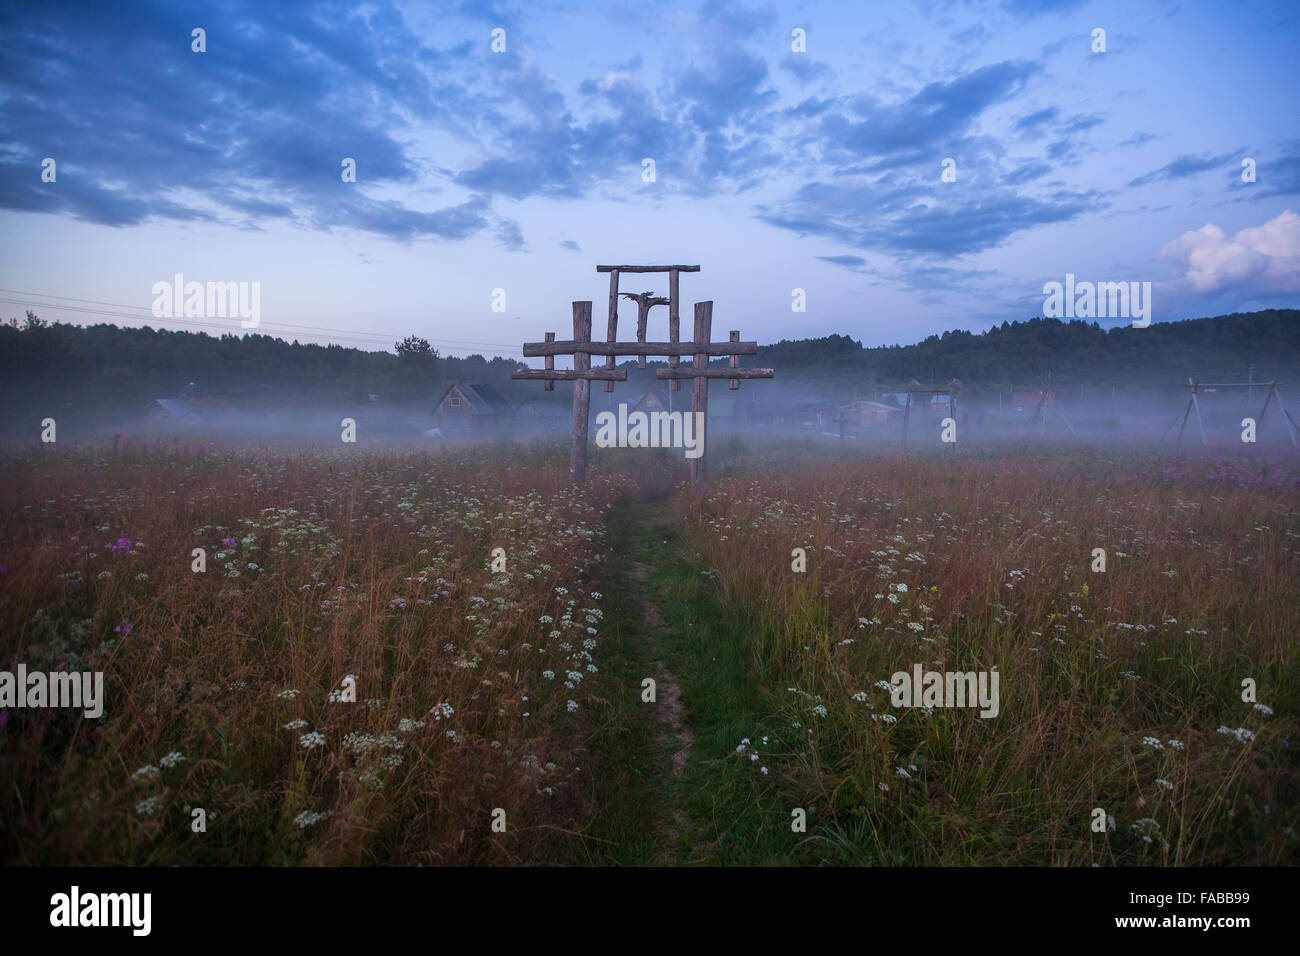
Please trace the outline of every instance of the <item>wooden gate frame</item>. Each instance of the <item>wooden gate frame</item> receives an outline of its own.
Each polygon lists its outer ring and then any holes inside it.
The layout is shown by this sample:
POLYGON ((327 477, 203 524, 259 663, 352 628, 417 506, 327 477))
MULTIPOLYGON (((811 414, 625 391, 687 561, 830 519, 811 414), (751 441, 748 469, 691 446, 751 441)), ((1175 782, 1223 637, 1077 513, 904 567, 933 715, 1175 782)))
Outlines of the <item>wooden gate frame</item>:
POLYGON ((689 460, 691 484, 697 486, 706 480, 708 380, 728 378, 731 391, 739 388, 740 379, 774 379, 773 369, 743 369, 738 367, 738 356, 757 354, 757 342, 741 342, 739 330, 731 330, 728 342, 711 342, 712 301, 695 303, 694 341, 679 342, 678 273, 699 271, 700 266, 597 266, 597 271, 611 273, 607 342, 591 341, 592 301, 573 301, 573 340, 557 341, 553 332, 546 332, 544 342, 523 344, 524 357, 545 357, 545 368, 512 371, 512 380, 543 380, 546 390, 553 390, 555 380, 574 381, 570 466, 570 481, 577 486, 585 480, 591 381, 606 381, 606 391, 612 391, 614 381, 626 381, 627 371, 614 368, 615 356, 639 356, 643 365, 647 356, 668 356, 669 368, 656 370, 656 379, 669 381, 670 390, 680 390, 680 380, 692 379, 692 413, 703 412, 703 429, 698 437, 705 454, 689 460), (644 328, 639 326, 636 342, 617 342, 617 307, 619 277, 621 273, 669 272, 670 282, 669 342, 646 342, 644 328), (573 368, 569 370, 554 370, 554 355, 573 355, 573 368), (710 357, 730 356, 729 369, 708 369, 710 357), (591 369, 591 355, 606 356, 605 369, 591 369), (692 366, 679 366, 681 356, 693 356, 692 366))
MULTIPOLYGON (((910 415, 913 394, 920 395, 949 394, 949 415, 956 423, 956 393, 962 389, 962 383, 954 378, 947 387, 921 387, 917 380, 913 379, 906 389, 907 397, 904 412, 902 446, 904 454, 907 449, 910 415)), ((957 449, 957 441, 953 441, 952 446, 955 455, 957 449)))
MULTIPOLYGON (((1208 447, 1201 415, 1199 408, 1198 394, 1201 389, 1248 388, 1252 390, 1257 386, 1263 386, 1262 382, 1254 382, 1252 365, 1252 381, 1245 383, 1204 383, 1189 377, 1187 385, 1191 395, 1182 415, 1177 440, 1181 441, 1190 414, 1194 410, 1203 447, 1208 447)), ((1286 421, 1289 435, 1293 447, 1297 447, 1297 432, 1300 428, 1284 406, 1278 390, 1278 382, 1274 380, 1269 383, 1264 404, 1256 421, 1257 427, 1261 426, 1270 401, 1275 400, 1286 421)), ((1179 419, 1175 417, 1175 424, 1179 424, 1179 419)))

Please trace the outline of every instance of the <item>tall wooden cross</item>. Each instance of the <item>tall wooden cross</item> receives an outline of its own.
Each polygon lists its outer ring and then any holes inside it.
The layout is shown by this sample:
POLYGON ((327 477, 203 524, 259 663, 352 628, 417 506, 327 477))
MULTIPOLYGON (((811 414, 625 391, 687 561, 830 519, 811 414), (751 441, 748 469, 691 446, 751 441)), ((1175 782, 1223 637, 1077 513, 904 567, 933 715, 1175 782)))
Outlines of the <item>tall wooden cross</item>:
MULTIPOLYGON (((701 412, 702 429, 697 438, 700 448, 706 451, 708 388, 709 379, 729 379, 729 389, 737 389, 741 379, 774 378, 772 369, 740 369, 737 356, 757 354, 757 342, 741 342, 739 330, 730 331, 729 342, 711 342, 712 301, 695 303, 694 341, 679 342, 678 273, 699 271, 700 266, 597 266, 597 271, 611 273, 607 342, 592 342, 592 302, 573 301, 573 340, 556 341, 554 332, 547 332, 544 342, 523 344, 524 357, 545 357, 545 369, 512 371, 513 380, 542 380, 549 391, 556 380, 574 381, 570 468, 571 482, 579 485, 585 480, 591 381, 602 380, 611 392, 615 381, 626 381, 627 372, 613 367, 616 355, 639 356, 642 366, 646 356, 668 356, 669 368, 656 370, 657 379, 670 381, 670 390, 679 390, 681 380, 692 379, 692 413, 701 412), (647 342, 645 324, 639 320, 636 342, 617 342, 617 307, 619 274, 624 273, 669 272, 669 342, 647 342), (554 370, 554 355, 573 354, 573 370, 554 370), (708 369, 710 357, 730 356, 729 369, 708 369), (605 369, 591 368, 591 355, 606 356, 605 369), (679 366, 681 356, 693 356, 692 366, 679 366)), ((705 453, 689 461, 692 485, 699 485, 708 478, 705 453)))

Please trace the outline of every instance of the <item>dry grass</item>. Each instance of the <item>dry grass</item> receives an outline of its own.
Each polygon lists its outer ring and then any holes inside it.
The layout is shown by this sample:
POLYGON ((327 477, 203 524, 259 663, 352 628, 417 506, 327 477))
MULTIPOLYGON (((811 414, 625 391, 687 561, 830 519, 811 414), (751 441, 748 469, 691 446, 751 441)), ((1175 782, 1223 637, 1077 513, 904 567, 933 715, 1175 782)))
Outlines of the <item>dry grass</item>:
POLYGON ((562 462, 519 450, 435 458, 425 454, 265 453, 186 449, 179 446, 28 454, 1 462, 0 620, 5 668, 105 671, 107 708, 98 721, 69 710, 10 710, 0 731, 0 855, 10 864, 313 863, 492 863, 543 859, 586 814, 582 766, 586 700, 599 688, 600 597, 584 583, 601 546, 601 521, 618 482, 596 476, 580 494, 568 488, 562 462), (508 573, 491 573, 490 551, 505 548, 508 573), (357 702, 331 702, 351 673, 357 702), (207 812, 207 833, 192 832, 192 807, 207 812), (493 809, 506 810, 506 833, 491 831, 493 809), (206 573, 192 571, 194 548, 206 549, 206 573))

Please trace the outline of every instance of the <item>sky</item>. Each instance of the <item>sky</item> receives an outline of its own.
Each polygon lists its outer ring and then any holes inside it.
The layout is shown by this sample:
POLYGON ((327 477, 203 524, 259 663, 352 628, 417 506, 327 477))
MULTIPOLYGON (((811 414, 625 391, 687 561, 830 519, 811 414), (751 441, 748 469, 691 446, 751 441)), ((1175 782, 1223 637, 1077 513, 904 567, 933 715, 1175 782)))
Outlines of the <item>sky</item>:
MULTIPOLYGON (((1150 282, 1153 322, 1300 305, 1300 3, 1079 2, 709 2, 216 3, 4 4, 0 23, 0 316, 177 328, 242 334, 239 317, 153 318, 156 282, 258 282, 261 334, 381 350, 414 333, 447 354, 519 357, 521 342, 571 335, 571 301, 593 300, 598 337, 603 330, 609 283, 596 264, 700 264, 680 281, 686 330, 693 301, 714 301, 714 339, 733 328, 759 343, 845 333, 869 346, 909 344, 952 328, 976 331, 1042 314, 1049 281, 1150 282)), ((621 289, 667 294, 666 276, 630 276, 621 289)), ((666 309, 652 312, 650 339, 666 338, 666 309)), ((636 304, 622 304, 623 339, 633 336, 636 304)))

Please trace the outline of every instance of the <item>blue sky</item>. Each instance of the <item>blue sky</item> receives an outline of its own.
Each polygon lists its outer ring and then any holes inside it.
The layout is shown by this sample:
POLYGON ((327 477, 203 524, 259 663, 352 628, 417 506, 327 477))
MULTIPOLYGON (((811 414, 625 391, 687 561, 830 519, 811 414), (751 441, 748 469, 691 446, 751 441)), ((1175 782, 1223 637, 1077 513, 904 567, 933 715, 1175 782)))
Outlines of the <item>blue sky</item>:
MULTIPOLYGON (((552 3, 184 4, 161 3, 5 5, 0 26, 0 316, 21 315, 29 301, 44 318, 188 328, 195 322, 148 319, 153 284, 181 272, 188 281, 260 281, 262 333, 382 349, 414 332, 448 352, 512 355, 547 329, 568 336, 572 299, 592 299, 602 329, 607 282, 596 263, 699 263, 703 272, 682 277, 683 303, 714 299, 714 327, 764 342, 844 332, 870 345, 909 343, 953 327, 973 330, 1042 313, 1044 284, 1074 272, 1079 280, 1152 282, 1154 321, 1300 305, 1300 102, 1295 55, 1300 5, 1284 3, 1077 2, 909 3, 552 3), (342 158, 356 159, 357 183, 341 182, 342 158), (53 305, 137 315, 129 322, 53 305), (43 158, 56 159, 56 182, 41 182, 43 158), (206 30, 206 53, 191 51, 194 27, 206 30), (1256 160, 1256 182, 1242 182, 1242 159, 1256 160), (805 290, 806 312, 791 311, 793 289, 805 290), (1105 29, 1106 52, 1093 52, 1093 29, 1105 29), (794 29, 806 31, 806 52, 792 51, 794 29), (493 312, 493 289, 505 289, 505 312, 493 312), (955 161, 956 181, 940 180, 946 158, 955 161), (654 159, 655 181, 643 181, 643 159, 654 159), (496 29, 504 30, 505 52, 492 51, 496 29)), ((666 291, 666 279, 629 280, 623 289, 666 291)), ((239 331, 238 320, 205 319, 204 329, 239 331)), ((634 329, 635 305, 623 304, 623 328, 634 329)))

